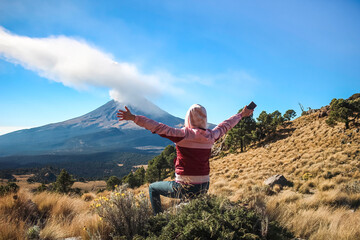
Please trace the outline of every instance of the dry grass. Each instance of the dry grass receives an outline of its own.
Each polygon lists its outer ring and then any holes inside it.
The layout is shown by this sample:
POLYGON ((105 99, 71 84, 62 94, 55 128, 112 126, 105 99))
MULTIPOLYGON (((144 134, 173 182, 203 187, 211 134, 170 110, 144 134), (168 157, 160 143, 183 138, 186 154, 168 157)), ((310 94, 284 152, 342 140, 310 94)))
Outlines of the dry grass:
POLYGON ((79 188, 84 191, 91 192, 97 192, 97 191, 102 189, 106 189, 106 182, 104 181, 89 181, 87 182, 75 182, 72 187, 73 188, 79 188))
POLYGON ((17 180, 16 184, 21 188, 23 189, 25 188, 30 190, 31 191, 37 188, 42 184, 38 183, 31 183, 27 182, 27 179, 35 174, 29 174, 27 175, 13 175, 16 179, 17 180))
POLYGON ((25 231, 21 231, 25 229, 25 223, 24 221, 20 221, 15 223, 9 220, 7 220, 2 217, 0 219, 0 240, 21 240, 26 239, 25 231))
POLYGON ((41 228, 40 237, 44 239, 60 239, 68 237, 80 236, 84 239, 90 239, 90 236, 101 236, 101 239, 106 239, 110 232, 109 228, 99 221, 99 216, 89 209, 90 200, 53 193, 43 192, 35 195, 22 188, 16 195, 12 194, 7 195, 0 198, 0 239, 26 239, 27 230, 37 224, 41 228))
POLYGON ((344 186, 356 180, 360 180, 360 133, 354 129, 344 130, 344 126, 338 125, 332 129, 325 122, 326 118, 319 119, 315 114, 298 118, 285 127, 290 133, 287 137, 273 142, 264 143, 259 147, 254 147, 244 153, 230 154, 222 158, 218 157, 211 160, 211 178, 210 193, 228 196, 232 200, 250 201, 260 194, 264 197, 263 181, 272 175, 281 174, 294 183, 294 187, 283 190, 276 185, 273 189, 275 195, 265 197, 267 212, 272 219, 276 220, 300 237, 312 239, 360 239, 360 231, 358 227, 360 220, 360 214, 357 209, 360 205, 360 193, 350 193, 343 190, 344 186))

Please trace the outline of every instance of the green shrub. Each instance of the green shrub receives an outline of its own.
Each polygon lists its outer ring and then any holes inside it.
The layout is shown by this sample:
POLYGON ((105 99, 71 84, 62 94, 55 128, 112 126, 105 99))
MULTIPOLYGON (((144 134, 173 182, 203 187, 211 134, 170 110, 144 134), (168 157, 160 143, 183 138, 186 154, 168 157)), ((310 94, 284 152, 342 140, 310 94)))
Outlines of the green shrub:
POLYGON ((108 197, 102 197, 95 199, 93 204, 91 206, 100 217, 100 219, 108 224, 113 230, 112 234, 114 238, 121 239, 121 237, 125 237, 125 239, 131 239, 138 234, 141 234, 147 221, 152 214, 152 211, 149 204, 148 200, 142 192, 138 196, 134 196, 132 192, 126 190, 126 186, 122 186, 115 188, 115 191, 108 197))
POLYGON ((285 240, 293 238, 292 234, 283 229, 275 222, 266 222, 266 227, 262 226, 262 218, 257 214, 255 210, 250 210, 235 203, 213 196, 205 195, 188 203, 179 205, 169 209, 167 212, 153 216, 147 198, 142 194, 135 196, 122 186, 114 191, 109 197, 102 197, 95 199, 92 205, 93 209, 99 214, 101 221, 112 227, 112 239, 153 240, 157 239, 164 240, 177 239, 181 240, 190 239, 208 240, 215 239, 274 239, 285 240))
POLYGON ((48 190, 46 185, 43 183, 38 187, 37 186, 36 192, 43 192, 47 190, 48 190))
POLYGON ((312 178, 313 178, 312 174, 308 172, 304 174, 303 173, 302 179, 306 181, 312 178))
POLYGON ((19 187, 16 183, 12 182, 8 182, 6 186, 0 186, 0 196, 3 196, 10 193, 16 193, 18 191, 19 187))
POLYGON ((40 239, 40 227, 36 225, 35 225, 31 227, 30 227, 27 232, 27 238, 30 240, 35 240, 40 239))
MULTIPOLYGON (((146 229, 146 239, 207 239, 263 239, 261 232, 261 220, 255 212, 239 205, 223 199, 207 195, 203 197, 193 200, 178 211, 163 213, 149 219, 146 229)), ((289 233, 284 234, 282 229, 272 221, 269 225, 267 235, 273 239, 289 239, 292 237, 289 233)))

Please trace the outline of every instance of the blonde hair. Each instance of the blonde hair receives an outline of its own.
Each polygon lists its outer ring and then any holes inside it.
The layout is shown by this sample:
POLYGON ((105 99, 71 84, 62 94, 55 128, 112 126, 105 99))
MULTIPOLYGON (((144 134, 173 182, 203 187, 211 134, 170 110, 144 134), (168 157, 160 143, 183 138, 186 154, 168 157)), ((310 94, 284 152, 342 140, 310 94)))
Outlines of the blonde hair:
POLYGON ((187 112, 185 118, 185 127, 190 128, 195 128, 206 129, 207 125, 207 113, 205 108, 199 104, 195 104, 191 106, 187 112))

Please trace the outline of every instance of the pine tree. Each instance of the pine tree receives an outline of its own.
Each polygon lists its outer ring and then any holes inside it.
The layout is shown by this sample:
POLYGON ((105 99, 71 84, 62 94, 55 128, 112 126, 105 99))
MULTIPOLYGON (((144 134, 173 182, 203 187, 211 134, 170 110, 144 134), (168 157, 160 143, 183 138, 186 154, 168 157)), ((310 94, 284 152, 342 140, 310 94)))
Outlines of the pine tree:
POLYGON ((141 167, 135 171, 134 175, 136 182, 136 187, 140 186, 145 183, 145 174, 146 172, 144 168, 145 167, 141 167))
POLYGON ((71 191, 71 187, 75 181, 69 173, 64 169, 62 169, 62 170, 58 176, 54 185, 54 189, 56 192, 63 193, 67 193, 71 191))
POLYGON ((353 100, 349 100, 339 99, 334 98, 331 102, 330 105, 330 112, 329 117, 326 122, 328 125, 333 126, 337 124, 337 122, 341 122, 345 123, 345 128, 348 129, 350 125, 351 122, 355 122, 356 119, 360 118, 360 98, 357 98, 353 100))
POLYGON ((110 176, 106 182, 108 191, 109 190, 114 190, 116 185, 121 185, 122 183, 121 179, 119 179, 119 178, 115 176, 111 176, 111 178, 110 176))
POLYGON ((236 150, 234 149, 240 148, 242 153, 243 152, 247 145, 254 139, 253 135, 253 131, 255 131, 256 125, 255 120, 251 117, 245 117, 233 128, 229 131, 225 141, 225 145, 231 150, 236 150))
POLYGON ((288 110, 287 110, 283 116, 283 117, 285 121, 289 121, 293 118, 296 117, 296 112, 294 110, 290 109, 288 110))

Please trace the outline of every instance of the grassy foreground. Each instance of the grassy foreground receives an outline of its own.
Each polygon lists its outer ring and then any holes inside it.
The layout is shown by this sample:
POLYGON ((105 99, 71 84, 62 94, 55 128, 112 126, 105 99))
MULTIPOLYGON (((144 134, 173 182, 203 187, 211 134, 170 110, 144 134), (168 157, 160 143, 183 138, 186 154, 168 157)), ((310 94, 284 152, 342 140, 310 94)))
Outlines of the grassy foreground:
POLYGON ((250 240, 261 239, 265 236, 269 239, 291 239, 292 235, 274 222, 267 222, 258 212, 222 198, 208 195, 185 204, 174 205, 165 212, 154 217, 147 198, 144 193, 137 194, 122 188, 118 188, 114 191, 101 196, 95 196, 95 194, 84 194, 81 198, 46 192, 35 194, 22 190, 15 194, 9 194, 0 198, 0 239, 62 239, 70 237, 77 237, 83 239, 182 239, 246 239, 250 240))

